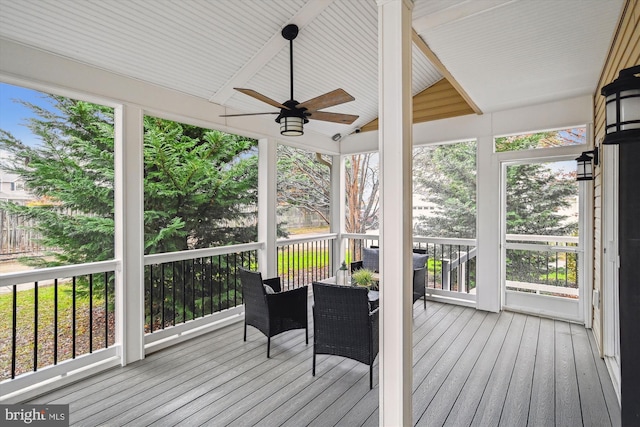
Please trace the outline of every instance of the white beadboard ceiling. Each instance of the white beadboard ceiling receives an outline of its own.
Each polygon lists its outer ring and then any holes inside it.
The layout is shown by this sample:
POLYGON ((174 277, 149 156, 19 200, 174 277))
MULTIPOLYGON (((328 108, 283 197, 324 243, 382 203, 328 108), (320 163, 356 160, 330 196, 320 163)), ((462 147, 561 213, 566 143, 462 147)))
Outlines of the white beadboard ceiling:
MULTIPOLYGON (((378 116, 377 5, 375 0, 70 0, 0 0, 0 37, 28 45, 107 70, 202 98, 228 107, 228 112, 259 112, 276 111, 273 107, 234 91, 233 87, 251 88, 281 103, 289 98, 289 46, 279 33, 287 23, 297 23, 301 30, 294 44, 295 98, 301 102, 341 87, 357 99, 325 110, 360 115, 359 119, 351 126, 312 120, 305 128, 329 136, 338 133, 347 134, 378 116)), ((624 0, 416 0, 413 12, 413 27, 481 110, 489 112, 594 93, 624 0)), ((442 74, 419 49, 413 48, 413 94, 420 92, 442 78, 442 74)))

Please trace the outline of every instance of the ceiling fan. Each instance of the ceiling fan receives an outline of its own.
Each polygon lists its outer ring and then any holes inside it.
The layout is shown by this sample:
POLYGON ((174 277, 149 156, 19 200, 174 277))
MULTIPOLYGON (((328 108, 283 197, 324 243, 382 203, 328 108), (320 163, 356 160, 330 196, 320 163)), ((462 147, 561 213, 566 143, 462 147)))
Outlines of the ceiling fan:
POLYGON ((231 117, 256 115, 277 114, 276 122, 280 124, 280 131, 283 136, 298 136, 303 134, 303 125, 311 119, 346 124, 352 124, 359 116, 355 115, 318 111, 321 109, 337 105, 356 99, 342 89, 337 89, 301 103, 294 99, 293 82, 293 40, 297 37, 299 29, 296 24, 289 24, 282 29, 282 35, 285 39, 290 41, 290 100, 280 103, 252 89, 236 88, 233 89, 280 109, 280 112, 251 113, 223 115, 220 117, 231 117))

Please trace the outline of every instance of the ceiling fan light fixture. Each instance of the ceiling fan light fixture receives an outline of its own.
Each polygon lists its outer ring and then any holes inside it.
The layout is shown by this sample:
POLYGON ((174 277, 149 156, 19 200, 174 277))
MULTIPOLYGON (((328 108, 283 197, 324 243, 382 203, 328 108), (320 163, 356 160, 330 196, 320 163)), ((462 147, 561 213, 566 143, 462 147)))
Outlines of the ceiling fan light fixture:
POLYGON ((292 116, 287 117, 282 117, 280 121, 280 131, 281 135, 286 136, 300 136, 304 134, 303 127, 304 123, 304 119, 300 117, 292 116))

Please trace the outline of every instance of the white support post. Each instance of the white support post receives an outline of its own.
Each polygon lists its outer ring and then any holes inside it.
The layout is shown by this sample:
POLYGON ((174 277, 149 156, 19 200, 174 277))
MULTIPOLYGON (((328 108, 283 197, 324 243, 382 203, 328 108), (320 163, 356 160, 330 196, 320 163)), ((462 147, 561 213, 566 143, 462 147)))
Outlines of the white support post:
POLYGON ((334 260, 338 265, 332 265, 333 270, 337 269, 339 264, 345 259, 346 252, 344 242, 342 238, 342 234, 345 230, 344 224, 345 222, 345 175, 344 160, 342 156, 338 155, 332 156, 331 179, 331 184, 330 207, 331 211, 330 222, 330 232, 339 234, 337 238, 333 243, 333 248, 334 260))
POLYGON ((411 89, 412 45, 411 12, 413 5, 412 0, 378 0, 379 22, 379 139, 381 182, 381 220, 380 224, 381 272, 381 293, 379 374, 380 380, 380 396, 379 425, 384 426, 412 426, 412 217, 412 106, 411 89))
POLYGON ((115 189, 114 193, 115 247, 115 258, 121 261, 121 269, 115 274, 116 298, 116 342, 121 343, 123 349, 122 366, 145 358, 144 345, 144 228, 143 213, 144 209, 143 198, 144 193, 143 182, 143 112, 139 107, 123 106, 115 109, 115 189))
POLYGON ((258 179, 258 241, 265 243, 265 249, 258 252, 258 262, 259 268, 265 278, 275 277, 277 274, 277 250, 276 246, 277 236, 277 218, 276 214, 277 200, 277 146, 276 141, 264 138, 259 140, 258 144, 259 152, 258 179))
POLYGON ((477 231, 477 270, 476 274, 477 280, 476 290, 477 294, 476 309, 494 312, 499 312, 501 308, 502 283, 501 272, 501 254, 500 243, 502 239, 501 223, 500 174, 500 165, 493 151, 493 138, 489 136, 482 136, 477 139, 477 231))

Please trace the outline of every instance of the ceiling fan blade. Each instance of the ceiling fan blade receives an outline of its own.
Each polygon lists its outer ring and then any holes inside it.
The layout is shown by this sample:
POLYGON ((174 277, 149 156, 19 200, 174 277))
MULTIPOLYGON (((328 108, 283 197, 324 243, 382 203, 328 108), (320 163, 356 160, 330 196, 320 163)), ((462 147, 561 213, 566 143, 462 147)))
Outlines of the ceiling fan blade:
POLYGON ((355 100, 355 98, 342 89, 337 89, 309 100, 297 105, 297 108, 305 108, 310 111, 318 110, 332 106, 338 105, 343 103, 355 100))
POLYGON ((348 124, 352 124, 360 116, 354 115, 337 113, 317 111, 310 112, 312 113, 306 112, 305 115, 310 119, 332 122, 337 123, 348 124))
POLYGON ((238 88, 234 88, 235 90, 259 100, 273 106, 277 108, 283 109, 290 110, 290 108, 264 95, 263 95, 256 91, 251 89, 238 88))
POLYGON ((248 116, 263 115, 280 114, 277 112, 265 112, 261 113, 245 113, 235 114, 221 115, 218 117, 233 117, 248 116))

